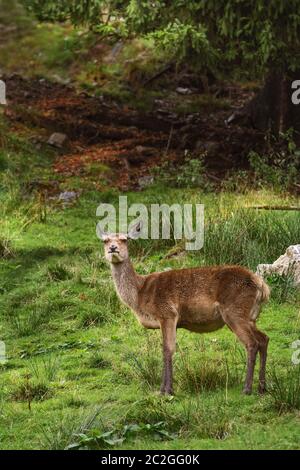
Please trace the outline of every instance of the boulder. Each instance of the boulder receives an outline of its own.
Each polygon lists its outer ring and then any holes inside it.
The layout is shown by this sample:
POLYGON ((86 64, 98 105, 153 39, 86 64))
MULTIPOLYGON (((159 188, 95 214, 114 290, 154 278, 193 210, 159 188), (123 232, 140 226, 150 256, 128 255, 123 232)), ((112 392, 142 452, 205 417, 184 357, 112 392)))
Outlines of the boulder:
POLYGON ((68 136, 65 134, 57 132, 56 132, 52 134, 48 140, 47 143, 48 144, 55 147, 61 148, 65 146, 68 140, 68 136))
POLYGON ((280 256, 273 264, 262 264, 258 265, 256 273, 263 277, 275 273, 281 275, 289 275, 293 276, 296 286, 300 288, 300 244, 296 244, 298 245, 293 245, 287 248, 285 254, 280 256))

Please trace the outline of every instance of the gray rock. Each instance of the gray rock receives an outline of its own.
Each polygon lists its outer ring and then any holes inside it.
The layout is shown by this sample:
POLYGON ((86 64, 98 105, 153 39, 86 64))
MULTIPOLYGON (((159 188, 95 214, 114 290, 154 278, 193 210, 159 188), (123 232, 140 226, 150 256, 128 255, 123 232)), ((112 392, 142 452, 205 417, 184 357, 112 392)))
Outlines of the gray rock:
POLYGON ((79 192, 71 191, 64 191, 54 198, 57 202, 61 204, 62 208, 66 208, 72 206, 76 201, 80 195, 80 193, 79 192))
POLYGON ((256 273, 262 277, 275 273, 281 275, 286 275, 288 274, 292 276, 294 280, 295 286, 300 287, 300 244, 296 245, 293 245, 287 248, 285 254, 280 256, 273 264, 258 264, 256 273))
POLYGON ((54 80, 58 83, 64 85, 69 85, 71 81, 69 78, 64 78, 57 74, 53 74, 52 76, 53 80, 54 80))
POLYGON ((153 148, 140 145, 139 145, 137 146, 136 147, 136 152, 140 155, 152 155, 154 153, 154 149, 153 148))
POLYGON ((77 198, 78 194, 74 191, 65 191, 61 193, 60 193, 58 197, 59 200, 65 202, 71 202, 75 199, 77 198))
POLYGON ((146 188, 152 185, 154 181, 154 180, 153 176, 149 176, 144 176, 139 178, 138 181, 139 186, 141 189, 146 188))
POLYGON ((57 132, 56 132, 52 134, 48 140, 47 143, 48 144, 55 147, 60 148, 64 147, 66 144, 68 140, 68 136, 65 134, 57 132))
POLYGON ((165 115, 169 115, 170 113, 171 112, 167 109, 162 108, 158 108, 157 110, 157 114, 158 113, 165 115))

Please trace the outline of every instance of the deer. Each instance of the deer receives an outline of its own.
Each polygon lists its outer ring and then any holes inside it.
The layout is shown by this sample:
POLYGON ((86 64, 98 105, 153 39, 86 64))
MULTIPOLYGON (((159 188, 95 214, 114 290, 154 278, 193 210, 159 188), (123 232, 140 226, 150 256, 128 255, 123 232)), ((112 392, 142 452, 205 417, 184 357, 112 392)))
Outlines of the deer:
POLYGON ((263 394, 266 390, 266 366, 269 337, 255 326, 263 304, 269 299, 270 289, 263 279, 246 268, 235 265, 229 265, 175 269, 143 275, 136 273, 129 256, 128 241, 137 239, 141 235, 142 223, 138 222, 126 233, 107 233, 97 226, 97 235, 104 243, 104 255, 110 266, 115 287, 120 300, 131 309, 142 326, 148 329, 160 329, 162 334, 163 364, 163 371, 160 392, 167 395, 173 395, 173 357, 176 347, 176 328, 183 328, 195 333, 203 333, 216 331, 227 325, 246 349, 247 357, 247 370, 243 393, 252 394, 254 370, 258 352, 260 359, 258 392, 263 394))

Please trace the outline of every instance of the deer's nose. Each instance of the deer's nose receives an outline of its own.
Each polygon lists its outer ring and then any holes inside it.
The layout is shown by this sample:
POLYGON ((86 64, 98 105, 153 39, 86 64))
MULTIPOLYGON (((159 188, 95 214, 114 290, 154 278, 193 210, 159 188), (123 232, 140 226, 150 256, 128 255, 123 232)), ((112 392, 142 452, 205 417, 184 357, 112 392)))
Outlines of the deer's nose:
POLYGON ((110 252, 112 252, 112 253, 117 251, 117 246, 115 245, 111 245, 110 248, 110 252))

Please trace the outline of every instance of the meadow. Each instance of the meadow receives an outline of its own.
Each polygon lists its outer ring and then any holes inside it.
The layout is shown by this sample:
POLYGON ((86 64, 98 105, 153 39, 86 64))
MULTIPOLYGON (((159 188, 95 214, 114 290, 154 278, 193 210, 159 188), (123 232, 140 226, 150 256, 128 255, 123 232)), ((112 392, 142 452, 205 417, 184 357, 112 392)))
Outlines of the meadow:
POLYGON ((144 191, 123 193, 113 188, 101 192, 86 188, 75 202, 66 207, 58 201, 47 201, 34 192, 28 192, 26 183, 35 179, 56 179, 51 170, 54 152, 47 147, 38 150, 25 139, 8 130, 2 120, 0 157, 1 173, 0 209, 1 215, 0 250, 0 338, 6 344, 7 362, 0 365, 0 449, 70 449, 75 448, 98 449, 300 449, 300 366, 293 365, 291 344, 299 338, 299 291, 295 290, 289 277, 283 278, 274 277, 268 280, 272 290, 271 300, 263 309, 257 325, 270 336, 268 367, 268 393, 262 397, 257 394, 257 378, 253 395, 245 396, 241 394, 245 371, 245 352, 228 328, 202 336, 179 329, 175 359, 175 396, 162 398, 158 393, 161 371, 161 340, 159 331, 145 331, 137 322, 132 313, 119 302, 112 283, 109 268, 103 258, 103 249, 95 233, 96 209, 100 202, 117 203, 120 194, 127 194, 129 202, 156 203, 192 202, 205 204, 205 240, 203 249, 197 252, 185 252, 182 242, 174 240, 136 241, 129 246, 132 259, 139 274, 172 268, 230 263, 243 265, 255 270, 258 263, 273 262, 290 245, 299 242, 300 228, 298 211, 260 211, 249 208, 257 204, 297 204, 298 198, 275 188, 248 189, 241 191, 204 191, 199 188, 168 188, 158 180, 144 191))
MULTIPOLYGON (((175 359, 175 396, 163 397, 158 393, 162 366, 160 332, 143 329, 129 310, 118 300, 100 242, 96 236, 96 210, 100 203, 118 204, 119 195, 127 195, 128 203, 205 204, 204 246, 201 250, 187 252, 181 240, 137 240, 130 243, 130 252, 135 269, 142 274, 174 268, 238 263, 255 271, 258 263, 273 263, 289 246, 300 242, 300 211, 258 210, 253 206, 299 206, 299 152, 291 129, 274 142, 270 135, 244 126, 229 126, 224 122, 237 108, 246 103, 261 86, 252 66, 235 68, 230 75, 228 63, 216 76, 182 61, 165 73, 170 64, 170 50, 154 48, 153 38, 113 39, 87 30, 86 25, 75 28, 68 22, 42 22, 26 12, 18 0, 0 1, 0 78, 7 82, 8 106, 0 109, 0 343, 0 449, 300 449, 300 365, 292 363, 293 343, 300 339, 300 292, 294 288, 291 276, 268 278, 272 297, 261 313, 257 326, 270 337, 267 371, 268 389, 265 395, 258 395, 256 374, 253 395, 242 395, 246 360, 245 351, 228 328, 202 335, 179 329, 175 359), (66 132, 68 139, 67 147, 58 149, 45 144, 54 131, 66 132), (66 204, 58 195, 64 191, 75 191, 77 197, 66 204), (138 187, 139 176, 151 176, 148 187, 138 187), (1 356, 4 343, 6 351, 6 361, 1 356), (260 153, 266 147, 269 154, 260 153)), ((275 36, 276 46, 283 41, 275 36)))

